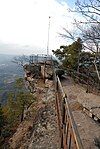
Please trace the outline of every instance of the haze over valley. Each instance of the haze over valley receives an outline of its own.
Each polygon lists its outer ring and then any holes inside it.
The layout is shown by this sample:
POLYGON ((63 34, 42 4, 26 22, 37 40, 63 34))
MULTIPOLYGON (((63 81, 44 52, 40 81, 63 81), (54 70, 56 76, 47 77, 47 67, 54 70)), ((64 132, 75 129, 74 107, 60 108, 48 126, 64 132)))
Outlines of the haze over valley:
POLYGON ((18 65, 17 64, 12 62, 12 61, 15 56, 16 55, 12 56, 14 55, 8 55, 0 54, 0 101, 3 105, 5 103, 7 99, 7 95, 9 92, 13 92, 15 90, 14 85, 14 81, 15 83, 16 78, 23 77, 23 70, 22 66, 18 65))

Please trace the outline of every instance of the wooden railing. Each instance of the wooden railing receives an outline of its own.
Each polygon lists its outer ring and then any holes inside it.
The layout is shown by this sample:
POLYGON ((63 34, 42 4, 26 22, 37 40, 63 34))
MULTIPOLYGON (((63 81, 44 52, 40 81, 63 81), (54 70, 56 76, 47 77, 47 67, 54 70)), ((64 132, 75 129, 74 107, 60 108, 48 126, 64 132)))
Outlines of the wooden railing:
POLYGON ((55 90, 56 92, 56 105, 57 109, 58 123, 60 132, 60 136, 61 148, 64 149, 83 149, 83 146, 78 132, 77 127, 74 120, 72 113, 70 109, 68 101, 67 96, 64 92, 60 81, 58 75, 57 77, 55 73, 54 75, 55 90))

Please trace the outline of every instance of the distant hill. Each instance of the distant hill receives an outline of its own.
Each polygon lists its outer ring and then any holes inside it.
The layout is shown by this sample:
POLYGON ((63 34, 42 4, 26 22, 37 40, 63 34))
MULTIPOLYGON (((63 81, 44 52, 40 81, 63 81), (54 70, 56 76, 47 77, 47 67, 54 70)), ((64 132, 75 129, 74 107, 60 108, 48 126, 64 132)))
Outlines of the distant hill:
POLYGON ((0 64, 10 62, 13 58, 14 57, 16 56, 14 55, 10 55, 0 54, 0 64))
POLYGON ((15 90, 13 85, 16 79, 16 78, 21 77, 23 77, 23 72, 24 74, 23 69, 23 67, 17 64, 12 62, 12 61, 15 56, 16 55, 8 55, 0 54, 0 101, 2 104, 6 103, 7 99, 7 95, 9 92, 13 92, 15 90))

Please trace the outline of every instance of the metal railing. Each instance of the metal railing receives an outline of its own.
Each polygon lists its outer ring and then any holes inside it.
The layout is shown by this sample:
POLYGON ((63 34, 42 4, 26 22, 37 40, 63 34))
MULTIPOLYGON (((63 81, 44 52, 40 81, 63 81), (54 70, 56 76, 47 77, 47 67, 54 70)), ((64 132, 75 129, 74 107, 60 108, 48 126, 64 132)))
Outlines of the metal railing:
POLYGON ((33 54, 35 55, 30 55, 29 60, 30 64, 34 63, 38 64, 37 63, 41 62, 45 63, 44 62, 49 60, 50 62, 52 59, 52 55, 38 54, 37 55, 33 54))
POLYGON ((61 146, 62 149, 83 149, 83 146, 77 129, 72 113, 70 109, 67 97, 63 90, 61 83, 58 76, 57 77, 55 73, 54 78, 55 85, 56 97, 56 106, 57 110, 58 122, 60 132, 61 146))

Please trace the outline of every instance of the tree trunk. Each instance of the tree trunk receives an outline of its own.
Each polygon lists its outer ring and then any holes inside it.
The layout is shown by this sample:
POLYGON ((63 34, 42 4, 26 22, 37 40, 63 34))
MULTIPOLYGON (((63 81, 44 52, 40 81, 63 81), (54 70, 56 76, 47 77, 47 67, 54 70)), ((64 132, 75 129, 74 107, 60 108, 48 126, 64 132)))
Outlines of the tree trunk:
POLYGON ((94 65, 96 70, 97 76, 100 82, 100 76, 96 63, 94 59, 94 65))

